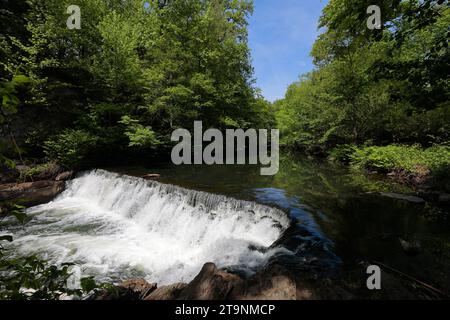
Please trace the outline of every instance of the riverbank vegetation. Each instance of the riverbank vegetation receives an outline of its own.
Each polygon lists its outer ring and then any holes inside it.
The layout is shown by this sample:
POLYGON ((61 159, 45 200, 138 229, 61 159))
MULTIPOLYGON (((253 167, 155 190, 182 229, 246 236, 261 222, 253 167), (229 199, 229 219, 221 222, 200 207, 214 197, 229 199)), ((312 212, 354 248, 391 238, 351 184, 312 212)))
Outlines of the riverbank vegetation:
POLYGON ((436 145, 425 149, 418 145, 391 145, 383 146, 363 146, 343 145, 336 147, 330 151, 329 160, 351 165, 353 168, 366 171, 393 175, 401 182, 412 185, 420 185, 428 182, 440 187, 443 190, 450 190, 448 175, 450 168, 450 147, 445 145, 436 145))
POLYGON ((382 6, 383 26, 381 30, 368 30, 364 17, 369 1, 346 0, 342 1, 330 1, 323 11, 320 24, 324 31, 317 39, 311 53, 314 60, 315 69, 290 86, 285 98, 275 103, 277 122, 281 130, 282 144, 289 148, 344 161, 365 169, 382 171, 401 170, 412 173, 428 171, 441 175, 450 174, 448 148, 450 127, 449 80, 449 69, 448 26, 450 22, 450 10, 443 1, 384 1, 382 6))

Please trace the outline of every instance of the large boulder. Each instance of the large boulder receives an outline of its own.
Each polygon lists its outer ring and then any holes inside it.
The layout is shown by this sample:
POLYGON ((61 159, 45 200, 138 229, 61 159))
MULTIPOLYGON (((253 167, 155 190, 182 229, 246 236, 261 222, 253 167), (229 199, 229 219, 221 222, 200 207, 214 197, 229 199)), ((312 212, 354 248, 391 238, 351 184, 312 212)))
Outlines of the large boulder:
POLYGON ((31 206, 45 203, 50 201, 64 190, 65 186, 65 182, 61 181, 54 181, 44 180, 46 181, 41 181, 21 183, 13 183, 0 185, 0 201, 17 201, 26 206, 31 206))
POLYGON ((115 293, 103 291, 89 298, 99 300, 306 300, 329 299, 353 299, 352 295, 338 285, 329 282, 312 282, 295 276, 279 265, 271 265, 251 277, 246 279, 219 269, 212 263, 206 263, 202 268, 199 274, 188 284, 180 283, 158 287, 142 279, 126 281, 119 285, 115 293))
POLYGON ((281 268, 275 265, 258 273, 244 282, 235 290, 230 298, 236 300, 297 300, 312 299, 312 292, 305 288, 298 288, 295 279, 288 274, 281 268))
POLYGON ((179 297, 182 290, 186 288, 187 285, 183 283, 176 283, 178 284, 174 284, 166 286, 162 286, 156 289, 144 298, 144 300, 175 300, 179 297))
POLYGON ((179 299, 186 300, 224 300, 229 298, 233 290, 241 286, 243 282, 241 278, 237 276, 218 269, 213 263, 206 263, 200 272, 186 287, 180 294, 179 299))
POLYGON ((184 300, 307 300, 316 298, 312 288, 305 283, 301 283, 281 267, 275 265, 267 268, 247 279, 243 279, 238 276, 219 269, 212 263, 207 263, 203 267, 199 274, 181 291, 177 299, 184 300))
POLYGON ((157 284, 155 283, 150 283, 148 282, 144 279, 135 279, 131 280, 128 280, 123 282, 118 286, 132 292, 141 299, 143 299, 157 289, 157 284))
POLYGON ((55 163, 51 163, 44 165, 43 169, 38 173, 31 178, 36 181, 41 180, 53 180, 60 174, 64 172, 64 168, 61 166, 55 163))
POLYGON ((74 175, 74 171, 66 171, 59 174, 55 177, 55 181, 66 181, 72 179, 72 178, 74 175))

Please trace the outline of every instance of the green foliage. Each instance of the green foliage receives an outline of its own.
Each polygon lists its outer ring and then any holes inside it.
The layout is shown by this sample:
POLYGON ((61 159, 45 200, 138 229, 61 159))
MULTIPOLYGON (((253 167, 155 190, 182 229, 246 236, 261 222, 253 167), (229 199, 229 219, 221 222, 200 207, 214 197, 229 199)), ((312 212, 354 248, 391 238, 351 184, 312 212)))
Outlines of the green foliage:
MULTIPOLYGON (((15 217, 19 222, 23 224, 29 220, 25 212, 24 207, 15 203, 8 202, 2 201, 0 204, 0 222, 7 217, 15 217)), ((2 241, 6 241, 11 242, 13 241, 13 237, 9 235, 2 235, 0 238, 0 278, 2 274, 1 264, 6 262, 3 261, 4 257, 4 248, 2 245, 2 241)), ((1 282, 0 285, 1 288, 1 282)))
POLYGON ((339 145, 332 149, 329 153, 329 160, 344 164, 348 164, 351 162, 354 155, 357 150, 357 147, 350 145, 345 144, 343 145, 339 145))
POLYGON ((71 130, 69 129, 57 135, 51 139, 45 142, 44 148, 47 156, 52 159, 56 160, 63 165, 69 168, 77 168, 86 164, 89 158, 96 146, 98 141, 98 137, 94 136, 88 132, 81 130, 71 130))
POLYGON ((24 84, 29 83, 29 79, 25 76, 21 75, 18 75, 13 77, 11 81, 4 81, 0 82, 0 95, 2 102, 1 101, 0 118, 0 124, 6 121, 8 115, 13 114, 17 112, 17 106, 19 105, 20 101, 17 96, 17 87, 24 84))
POLYGON ((95 281, 93 277, 85 277, 80 280, 81 287, 84 292, 90 292, 97 288, 98 286, 95 281))
MULTIPOLYGON (((201 120, 209 127, 265 127, 274 125, 274 118, 269 103, 258 97, 258 92, 253 86, 254 81, 248 45, 247 17, 254 10, 250 0, 174 0, 163 5, 157 0, 148 1, 147 7, 142 0, 119 1, 87 0, 35 0, 27 1, 20 0, 6 9, 17 13, 17 19, 7 16, 19 29, 4 28, 4 55, 0 49, 0 58, 5 70, 20 70, 33 80, 30 87, 24 94, 25 107, 14 120, 21 119, 20 126, 25 132, 27 152, 32 156, 42 157, 43 151, 52 160, 63 161, 64 165, 77 165, 85 155, 75 156, 71 151, 83 148, 73 141, 84 140, 80 133, 98 138, 95 159, 98 164, 115 156, 111 149, 118 150, 120 155, 133 154, 138 150, 143 151, 165 150, 166 145, 158 141, 169 141, 172 130, 180 127, 191 128, 194 120, 201 120), (72 3, 82 6, 82 26, 80 30, 67 30, 65 9, 72 3), (131 124, 122 123, 123 118, 138 121, 131 124), (72 162, 65 151, 75 157, 72 162), (70 144, 63 148, 65 139, 70 144)), ((91 147, 92 139, 87 139, 91 147)))
MULTIPOLYGON (((71 263, 65 263, 60 266, 52 265, 45 261, 34 255, 30 256, 16 258, 11 256, 11 252, 3 247, 2 242, 12 242, 14 238, 10 235, 2 235, 0 238, 0 300, 58 300, 62 295, 75 296, 82 296, 104 287, 107 288, 107 285, 99 285, 90 277, 80 279, 81 289, 69 289, 67 285, 69 279, 72 275, 70 271, 71 263)), ((24 207, 13 203, 3 203, 0 219, 11 216, 15 217, 21 224, 28 222, 28 218, 24 210, 24 207)))
POLYGON ((340 110, 331 108, 331 104, 336 98, 329 94, 328 90, 329 83, 323 81, 319 73, 314 72, 303 77, 301 81, 290 86, 286 94, 286 98, 278 103, 279 109, 276 114, 277 121, 281 132, 281 143, 286 146, 291 146, 300 148, 308 151, 316 145, 321 144, 329 140, 339 128, 339 122, 342 117, 342 113, 340 110))
MULTIPOLYGON (((82 297, 97 291, 102 290, 112 291, 113 285, 107 284, 99 284, 91 277, 85 277, 80 279, 81 289, 72 289, 68 288, 68 281, 72 276, 70 269, 73 265, 72 263, 64 263, 60 266, 52 265, 36 256, 31 256, 20 258, 9 258, 5 256, 2 248, 0 246, 0 300, 59 300, 63 295, 68 296, 82 297)), ((13 241, 12 237, 8 236, 1 236, 0 241, 13 241)))
POLYGON ((422 173, 426 170, 429 170, 433 173, 450 168, 450 147, 446 146, 434 146, 427 149, 423 149, 418 146, 390 145, 391 146, 379 147, 374 146, 368 147, 356 148, 351 158, 352 164, 356 167, 385 172, 395 170, 405 170, 412 173, 422 173))
MULTIPOLYGON (((69 265, 64 265, 60 267, 49 265, 35 256, 31 256, 22 258, 11 258, 8 251, 4 249, 1 243, 3 241, 13 242, 13 237, 8 235, 0 236, 0 299, 3 300, 29 300, 58 299, 62 293, 75 294, 75 291, 68 290, 66 284, 70 274, 68 269, 69 265)), ((28 220, 23 207, 15 204, 7 203, 2 205, 3 217, 6 215, 15 217, 20 223, 24 223, 28 220)))
POLYGON ((9 216, 13 216, 22 224, 28 221, 28 219, 29 219, 24 211, 25 207, 14 203, 5 203, 7 204, 3 204, 3 207, 6 211, 9 216))
POLYGON ((9 168, 15 168, 16 165, 14 161, 8 158, 1 153, 0 154, 0 166, 5 166, 9 168))
POLYGON ((284 99, 278 103, 277 120, 282 131, 283 145, 311 150, 318 147, 329 149, 342 144, 363 144, 368 141, 381 145, 392 143, 420 144, 426 146, 449 142, 450 125, 449 84, 448 72, 450 52, 447 44, 450 9, 441 1, 405 1, 399 0, 385 1, 381 4, 383 16, 383 30, 369 30, 366 26, 366 9, 373 2, 352 0, 331 0, 324 9, 320 22, 325 31, 316 40, 312 52, 316 68, 313 72, 304 76, 289 88, 284 99))
MULTIPOLYGON (((15 137, 11 125, 10 117, 16 113, 17 113, 17 108, 20 103, 17 93, 18 87, 24 84, 29 83, 29 78, 25 76, 21 75, 12 76, 12 80, 8 81, 4 81, 0 77, 0 97, 1 101, 0 110, 0 126, 4 126, 6 131, 9 135, 20 158, 21 156, 21 152, 16 142, 15 137)), ((0 165, 4 165, 14 169, 15 163, 4 154, 4 146, 3 136, 0 140, 0 165)))
POLYGON ((19 180, 22 181, 32 180, 32 178, 41 174, 52 167, 55 164, 49 163, 43 163, 45 164, 40 164, 20 171, 20 175, 19 180))
POLYGON ((48 264, 34 256, 18 259, 1 259, 0 262, 1 281, 2 285, 0 289, 0 299, 5 300, 39 300, 58 299, 62 293, 73 294, 76 292, 67 289, 67 281, 71 274, 70 273, 67 265, 60 268, 48 264))
POLYGON ((121 123, 127 126, 125 134, 130 140, 129 147, 143 147, 147 146, 149 147, 153 147, 157 146, 160 142, 156 137, 155 132, 152 131, 151 127, 145 127, 139 123, 139 121, 131 118, 128 116, 124 116, 120 122, 121 123))

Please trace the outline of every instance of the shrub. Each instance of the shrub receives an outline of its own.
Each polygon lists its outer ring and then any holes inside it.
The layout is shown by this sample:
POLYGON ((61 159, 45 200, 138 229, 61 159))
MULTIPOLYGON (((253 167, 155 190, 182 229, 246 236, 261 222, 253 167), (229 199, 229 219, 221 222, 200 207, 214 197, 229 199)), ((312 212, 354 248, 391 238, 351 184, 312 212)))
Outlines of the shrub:
MULTIPOLYGON (((45 261, 34 255, 30 256, 16 258, 11 256, 10 251, 3 246, 4 242, 13 242, 13 237, 9 235, 0 235, 0 300, 57 300, 64 294, 70 296, 72 295, 80 297, 94 291, 107 286, 106 284, 101 287, 94 282, 91 278, 80 278, 81 289, 72 289, 68 287, 68 280, 72 275, 69 268, 74 264, 70 263, 64 263, 60 266, 52 265, 45 261)), ((23 207, 13 203, 3 203, 0 208, 1 210, 0 220, 7 216, 14 216, 21 223, 26 223, 29 219, 26 214, 23 207)))
POLYGON ((129 140, 129 147, 153 147, 157 146, 160 142, 157 138, 155 132, 149 127, 145 127, 139 123, 139 121, 132 118, 128 116, 123 116, 121 121, 118 123, 124 124, 127 128, 125 134, 129 140))
POLYGON ((50 180, 56 177, 60 173, 61 167, 53 162, 46 163, 30 166, 32 167, 26 167, 20 171, 20 175, 19 180, 23 182, 25 181, 42 180, 50 180))
POLYGON ((87 164, 89 157, 93 152, 97 145, 98 141, 98 137, 92 135, 88 132, 83 130, 67 130, 62 133, 48 140, 44 144, 44 149, 47 156, 52 160, 54 160, 66 167, 71 168, 77 168, 87 164))
POLYGON ((423 173, 424 170, 430 170, 432 174, 448 169, 450 165, 450 147, 444 145, 434 146, 427 149, 423 149, 416 145, 412 146, 396 145, 388 145, 390 146, 378 147, 376 146, 357 148, 351 157, 351 164, 355 167, 382 172, 387 172, 395 170, 404 170, 411 173, 423 173))
POLYGON ((353 156, 357 149, 355 146, 344 144, 346 145, 342 145, 338 146, 331 150, 329 154, 329 160, 334 161, 345 164, 349 164, 351 161, 353 156))

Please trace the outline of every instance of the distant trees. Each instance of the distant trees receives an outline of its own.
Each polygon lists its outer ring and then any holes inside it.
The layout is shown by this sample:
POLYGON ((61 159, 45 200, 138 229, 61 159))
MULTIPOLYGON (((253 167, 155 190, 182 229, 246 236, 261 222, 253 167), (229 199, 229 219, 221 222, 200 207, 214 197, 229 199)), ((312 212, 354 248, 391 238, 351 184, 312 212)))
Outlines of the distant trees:
POLYGON ((331 0, 324 10, 319 24, 325 30, 318 38, 311 53, 316 67, 314 71, 302 77, 300 81, 291 85, 284 99, 278 102, 277 120, 282 130, 283 144, 309 150, 321 149, 326 150, 337 145, 347 143, 355 144, 372 143, 378 144, 399 143, 420 143, 426 146, 436 143, 443 143, 449 140, 450 125, 449 84, 449 53, 448 42, 450 19, 450 10, 447 5, 449 1, 407 1, 393 0, 380 3, 383 21, 382 30, 369 30, 366 25, 366 9, 374 1, 331 0))

